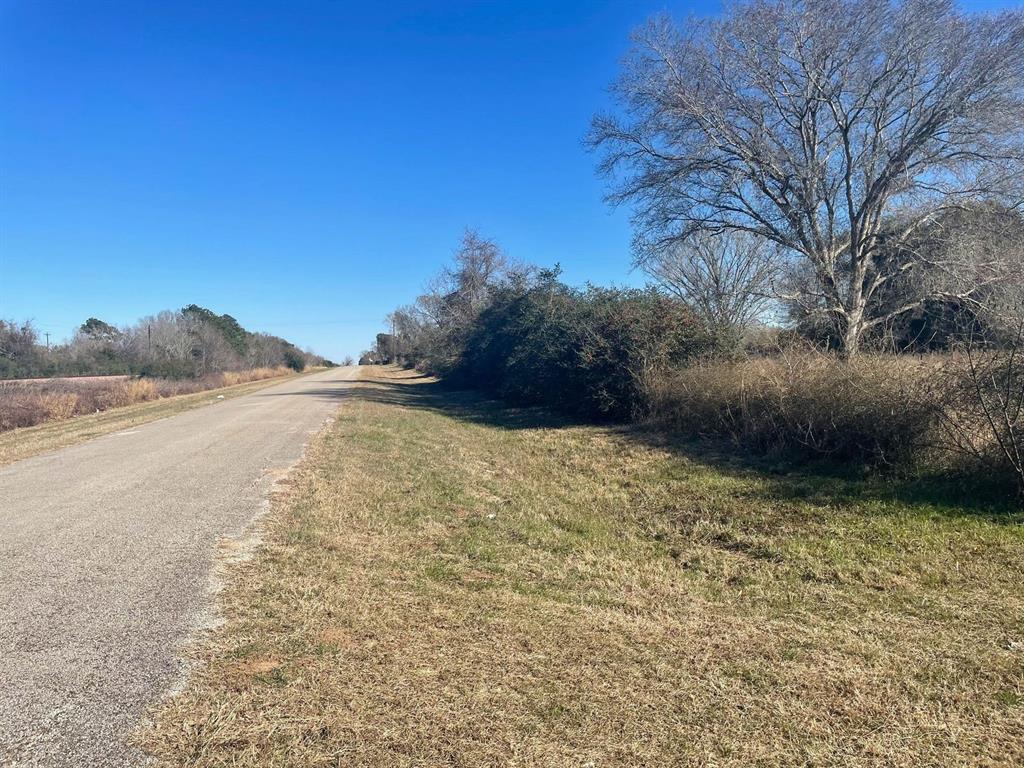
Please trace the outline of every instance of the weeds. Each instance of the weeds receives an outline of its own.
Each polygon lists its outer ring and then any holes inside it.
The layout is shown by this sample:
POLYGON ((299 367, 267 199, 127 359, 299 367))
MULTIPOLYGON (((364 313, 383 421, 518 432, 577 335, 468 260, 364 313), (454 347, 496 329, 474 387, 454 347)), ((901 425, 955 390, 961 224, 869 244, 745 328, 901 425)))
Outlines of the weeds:
POLYGON ((846 364, 819 353, 790 351, 771 358, 758 358, 737 362, 713 362, 684 369, 650 382, 651 414, 685 435, 725 438, 741 449, 799 459, 824 458, 836 462, 854 462, 876 466, 911 466, 920 461, 931 443, 940 412, 931 383, 937 367, 935 358, 859 358, 846 364))

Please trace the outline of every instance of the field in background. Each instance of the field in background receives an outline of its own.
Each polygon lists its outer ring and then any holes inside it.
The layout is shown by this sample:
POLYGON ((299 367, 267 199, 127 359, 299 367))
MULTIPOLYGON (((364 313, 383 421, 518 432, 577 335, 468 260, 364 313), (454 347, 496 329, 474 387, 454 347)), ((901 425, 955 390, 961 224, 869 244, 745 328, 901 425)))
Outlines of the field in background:
POLYGON ((647 766, 686 765, 1009 766, 1024 763, 1024 514, 918 497, 912 489, 795 474, 769 474, 638 429, 574 425, 537 409, 516 409, 470 394, 446 392, 421 375, 375 368, 315 444, 266 522, 265 545, 252 560, 234 566, 222 600, 225 622, 195 649, 201 663, 182 693, 164 704, 142 741, 165 765, 424 766, 647 766))
POLYGON ((155 400, 200 392, 289 375, 294 372, 286 367, 252 369, 211 374, 193 379, 169 379, 116 376, 14 380, 0 381, 0 432, 51 422, 155 400))
POLYGON ((177 414, 183 411, 213 403, 219 396, 227 399, 246 394, 271 385, 288 376, 297 375, 290 370, 280 376, 226 386, 221 388, 171 396, 56 421, 50 421, 34 426, 0 432, 0 466, 39 454, 69 446, 99 436, 177 414))

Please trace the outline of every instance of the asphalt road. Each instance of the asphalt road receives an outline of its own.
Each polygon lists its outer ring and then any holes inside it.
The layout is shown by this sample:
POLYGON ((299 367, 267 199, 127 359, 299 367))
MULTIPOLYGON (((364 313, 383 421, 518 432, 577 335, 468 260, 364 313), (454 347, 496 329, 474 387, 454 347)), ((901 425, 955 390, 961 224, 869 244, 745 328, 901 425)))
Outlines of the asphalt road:
POLYGON ((0 766, 135 766, 144 759, 125 742, 137 728, 147 706, 181 682, 183 669, 178 653, 183 641, 208 618, 212 565, 221 539, 242 539, 263 508, 273 481, 300 458, 304 445, 339 405, 357 368, 336 368, 263 389, 201 408, 0 468, 0 766))

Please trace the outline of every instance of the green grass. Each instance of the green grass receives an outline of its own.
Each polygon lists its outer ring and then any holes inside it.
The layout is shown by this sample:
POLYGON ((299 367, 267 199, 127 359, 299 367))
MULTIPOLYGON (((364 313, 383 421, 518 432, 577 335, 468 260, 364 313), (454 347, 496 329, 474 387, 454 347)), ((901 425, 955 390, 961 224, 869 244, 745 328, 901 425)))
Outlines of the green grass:
POLYGON ((182 694, 163 705, 141 741, 165 765, 424 766, 549 766, 1016 765, 1024 761, 1024 514, 1007 508, 963 504, 907 486, 832 478, 774 475, 633 429, 572 425, 540 411, 515 409, 390 371, 384 380, 363 386, 316 443, 267 522, 264 547, 253 560, 235 567, 222 605, 226 622, 195 647, 202 663, 182 694))

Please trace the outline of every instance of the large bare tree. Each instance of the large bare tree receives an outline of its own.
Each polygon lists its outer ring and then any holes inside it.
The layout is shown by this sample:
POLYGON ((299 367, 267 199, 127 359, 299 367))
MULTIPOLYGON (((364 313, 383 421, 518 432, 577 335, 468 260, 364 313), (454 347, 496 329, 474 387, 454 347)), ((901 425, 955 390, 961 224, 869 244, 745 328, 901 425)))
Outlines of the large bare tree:
MULTIPOLYGON (((813 279, 800 299, 834 323, 846 354, 855 355, 865 331, 892 318, 871 314, 871 297, 888 282, 918 270, 955 270, 955 263, 931 264, 908 248, 893 248, 946 209, 989 197, 1020 206, 1019 185, 1024 164, 1024 11, 1017 9, 993 15, 964 15, 948 0, 780 0, 731 4, 721 18, 690 20, 681 28, 665 17, 654 20, 639 31, 615 89, 624 114, 595 118, 590 140, 606 152, 601 168, 612 178, 611 201, 634 203, 638 238, 647 245, 637 258, 700 231, 742 230, 774 242, 807 264, 813 279), (877 258, 883 252, 905 254, 900 260, 877 258)), ((964 297, 976 286, 955 281, 964 297)), ((998 279, 996 264, 981 280, 998 279)))

